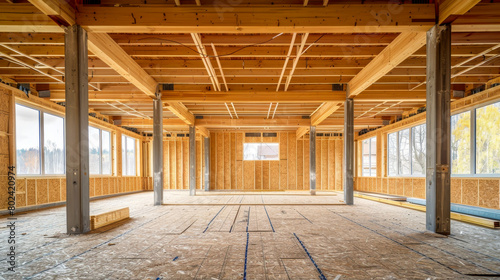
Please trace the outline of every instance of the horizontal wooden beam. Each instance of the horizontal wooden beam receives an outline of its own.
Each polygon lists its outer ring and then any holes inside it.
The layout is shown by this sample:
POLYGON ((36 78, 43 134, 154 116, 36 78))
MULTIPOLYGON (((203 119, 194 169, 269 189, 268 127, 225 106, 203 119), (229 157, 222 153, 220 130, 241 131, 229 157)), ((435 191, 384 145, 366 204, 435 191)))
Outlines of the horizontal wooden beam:
MULTIPOLYGON (((287 92, 291 97, 284 95, 279 96, 275 99, 261 96, 267 93, 271 96, 277 92, 269 91, 258 92, 257 98, 252 99, 245 97, 246 91, 236 92, 229 92, 228 95, 235 93, 237 96, 228 98, 221 98, 218 92, 210 92, 202 91, 196 92, 184 91, 170 91, 162 95, 163 102, 182 102, 206 104, 221 104, 225 102, 241 103, 252 104, 274 102, 291 103, 319 103, 329 101, 336 101, 341 102, 346 99, 330 91, 309 91, 287 92), (311 96, 310 100, 299 101, 293 97, 297 95, 311 96), (243 98, 237 99, 238 96, 243 98), (170 96, 171 92, 174 96, 170 96)), ((365 91, 354 98, 358 102, 402 101, 410 102, 414 101, 422 102, 426 100, 426 96, 425 91, 417 90, 412 91, 408 90, 403 91, 365 91)), ((88 98, 90 102, 114 102, 118 101, 123 102, 150 103, 152 99, 139 92, 124 93, 121 91, 101 91, 97 92, 89 89, 88 98)), ((64 91, 52 90, 48 99, 55 102, 65 102, 65 96, 64 91)), ((255 93, 253 90, 248 93, 255 93)))
POLYGON ((222 103, 226 102, 241 103, 263 103, 276 102, 299 103, 314 103, 328 101, 337 101, 342 98, 345 98, 345 92, 274 92, 268 91, 256 92, 249 91, 213 92, 184 92, 162 91, 162 100, 168 102, 188 102, 211 103, 222 103))
MULTIPOLYGON (((369 60, 375 57, 388 47, 384 46, 316 46, 310 48, 300 57, 307 58, 325 59, 328 58, 351 58, 363 61, 365 59, 369 60)), ((139 60, 150 59, 191 59, 199 57, 199 54, 189 48, 174 46, 121 46, 112 40, 116 45, 121 48, 129 55, 139 60)), ((278 59, 286 59, 288 48, 284 46, 251 46, 244 48, 237 46, 224 46, 217 48, 217 52, 225 59, 221 62, 228 60, 237 58, 244 59, 244 58, 261 59, 271 58, 278 59)), ((38 57, 64 57, 64 45, 29 45, 23 44, 10 47, 28 55, 38 57)), ((475 45, 452 45, 451 52, 452 57, 469 57, 474 56, 485 50, 489 46, 475 45)), ((426 58, 426 53, 425 48, 421 45, 417 50, 406 56, 414 58, 426 58)), ((340 66, 349 62, 339 62, 330 60, 326 62, 332 67, 340 66)), ((310 68, 309 62, 305 63, 298 63, 296 67, 306 69, 310 68)), ((491 56, 497 54, 498 52, 493 51, 488 54, 491 56)), ((213 51, 207 50, 207 55, 213 55, 213 51)), ((95 54, 89 54, 89 58, 95 58, 95 54)), ((352 61, 350 65, 356 65, 357 61, 352 61)), ((396 56, 397 54, 388 53, 388 55, 396 56)), ((239 68, 243 68, 241 64, 239 68)), ((399 42, 395 40, 392 42, 399 42)))
MULTIPOLYGON (((307 128, 306 133, 307 133, 311 123, 311 119, 306 119, 295 117, 278 117, 274 119, 268 119, 261 117, 241 117, 238 119, 231 119, 228 117, 212 117, 205 117, 202 119, 195 119, 195 127, 202 127, 207 129, 212 128, 244 128, 261 127, 278 128, 281 126, 291 128, 307 128)), ((120 125, 141 128, 153 128, 153 119, 122 119, 120 125)), ((368 118, 362 119, 355 119, 354 125, 358 127, 379 126, 383 124, 383 119, 368 118)), ((344 123, 342 118, 328 118, 321 123, 318 127, 324 127, 333 128, 342 127, 344 123)), ((183 121, 179 119, 170 119, 164 118, 163 123, 164 127, 178 127, 182 126, 187 127, 187 124, 183 121)))
MULTIPOLYGON (((289 46, 292 34, 284 34, 270 41, 268 41, 276 35, 270 34, 241 34, 237 36, 233 34, 199 34, 203 42, 210 42, 217 46, 246 46, 256 44, 260 46, 289 46)), ((322 36, 320 40, 313 45, 318 46, 385 46, 390 44, 399 34, 395 33, 387 34, 372 34, 368 35, 352 34, 309 34, 309 40, 314 41, 318 39, 322 36)), ((188 46, 195 46, 191 37, 184 34, 156 34, 152 36, 149 34, 109 34, 118 45, 123 46, 178 46, 178 42, 188 46)), ((64 34, 60 33, 0 33, 0 43, 7 44, 24 44, 64 45, 64 34)), ((500 44, 500 34, 497 32, 456 32, 452 34, 452 45, 500 44)), ((323 62, 331 64, 331 60, 323 62)), ((251 65, 245 64, 245 69, 251 65)), ((306 63, 299 61, 299 65, 306 63)), ((336 65, 341 61, 335 61, 336 65)), ((294 44, 299 46, 300 42, 294 44)), ((198 61, 200 65, 202 61, 198 61)))
POLYGON ((200 7, 190 6, 173 7, 164 5, 152 7, 141 6, 137 7, 106 7, 84 6, 80 7, 77 17, 77 23, 94 32, 123 33, 282 33, 304 32, 317 33, 388 33, 420 30, 426 32, 434 23, 434 5, 424 4, 419 5, 405 4, 399 5, 375 4, 367 5, 355 4, 351 5, 339 4, 333 4, 325 7, 280 6, 276 5, 264 6, 232 6, 230 11, 221 12, 220 7, 214 6, 204 6, 200 7), (329 17, 317 17, 324 13, 329 17))
POLYGON ((36 32, 59 33, 64 33, 63 29, 51 19, 40 11, 30 3, 16 4, 0 3, 0 32, 11 33, 25 33, 36 32))

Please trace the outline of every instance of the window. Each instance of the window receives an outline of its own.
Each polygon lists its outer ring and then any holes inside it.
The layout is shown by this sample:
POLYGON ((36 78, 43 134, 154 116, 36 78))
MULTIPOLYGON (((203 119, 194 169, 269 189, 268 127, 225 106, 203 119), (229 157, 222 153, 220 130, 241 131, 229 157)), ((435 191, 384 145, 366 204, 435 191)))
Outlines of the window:
POLYGON ((135 176, 136 174, 136 155, 135 148, 136 140, 133 138, 123 135, 122 136, 122 174, 125 176, 135 176))
POLYGON ((388 135, 388 175, 391 176, 411 176, 409 175, 421 176, 425 175, 426 153, 426 125, 424 124, 392 133, 388 135))
POLYGON ((65 174, 65 154, 64 131, 64 118, 19 104, 15 104, 16 114, 16 150, 17 170, 18 174, 27 175, 61 175, 65 174))
POLYGON ((411 132, 412 136, 412 174, 417 175, 425 175, 426 171, 426 125, 418 125, 420 126, 413 127, 411 132))
POLYGON ((399 131, 399 174, 402 175, 407 175, 411 174, 411 166, 410 168, 411 163, 410 158, 409 133, 409 129, 404 129, 406 130, 399 131))
POLYGON ((107 174, 111 175, 111 133, 108 131, 101 130, 101 151, 102 157, 101 155, 102 161, 102 174, 107 174))
POLYGON ((451 164, 452 174, 470 174, 471 152, 470 150, 471 146, 470 139, 471 141, 471 112, 465 112, 460 114, 454 115, 451 118, 451 152, 451 164))
POLYGON ((43 135, 44 143, 44 157, 45 174, 61 175, 65 174, 65 166, 64 123, 64 119, 60 117, 46 113, 43 114, 44 126, 44 131, 43 135))
POLYGON ((40 131, 40 111, 17 104, 16 105, 16 146, 17 168, 18 174, 41 174, 41 168, 40 131))
POLYGON ((376 137, 371 137, 373 138, 367 139, 362 141, 362 176, 376 176, 376 164, 377 166, 376 157, 376 137))
POLYGON ((110 149, 111 145, 110 132, 89 126, 88 130, 89 140, 89 168, 90 174, 94 174, 111 175, 111 158, 110 149))
POLYGON ((388 135, 388 174, 389 176, 393 176, 398 174, 398 151, 397 132, 388 135))
POLYGON ((279 143, 244 143, 244 160, 279 160, 279 143))
POLYGON ((476 109, 476 166, 476 174, 500 174, 500 102, 476 109))

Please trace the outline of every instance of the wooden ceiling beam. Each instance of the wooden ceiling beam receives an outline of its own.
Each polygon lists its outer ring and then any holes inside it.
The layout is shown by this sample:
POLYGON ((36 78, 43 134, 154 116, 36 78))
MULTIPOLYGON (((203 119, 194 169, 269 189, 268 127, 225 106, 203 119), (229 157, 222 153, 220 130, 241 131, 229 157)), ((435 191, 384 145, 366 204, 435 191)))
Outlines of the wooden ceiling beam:
POLYGON ((76 24, 75 15, 76 17, 75 11, 69 3, 64 0, 30 0, 28 1, 46 15, 49 16, 59 24, 64 26, 68 26, 76 24))
MULTIPOLYGON (((231 119, 228 117, 217 117, 214 116, 201 119, 195 119, 195 127, 211 128, 238 127, 271 127, 276 128, 282 126, 286 127, 309 128, 311 120, 298 117, 278 117, 274 119, 267 119, 260 117, 242 117, 238 119, 231 119)), ((127 118, 122 118, 121 125, 139 128, 153 128, 153 119, 127 118)), ((383 119, 368 118, 355 119, 354 124, 359 127, 362 126, 374 126, 383 125, 383 119)), ((343 118, 328 118, 318 127, 337 127, 343 125, 343 118)), ((187 126, 187 124, 175 119, 163 118, 163 126, 187 126)))
MULTIPOLYGON (((88 47, 89 51, 98 57, 124 78, 151 98, 156 98, 158 82, 153 78, 143 69, 106 33, 96 33, 88 32, 88 47)), ((57 17, 61 20, 66 21, 62 25, 72 25, 76 23, 74 11, 70 5, 63 0, 31 0, 33 4, 41 11, 48 16, 57 17)), ((194 116, 185 106, 178 102, 170 102, 167 108, 182 120, 188 124, 194 124, 194 116)), ((130 106, 127 108, 133 110, 130 106)))
POLYGON ((123 77, 150 97, 155 98, 156 94, 156 90, 158 83, 149 75, 107 34, 103 33, 88 33, 88 49, 123 77))
POLYGON ((387 4, 373 4, 369 5, 355 4, 350 5, 340 4, 332 4, 325 7, 309 7, 305 9, 301 6, 289 6, 283 7, 275 5, 265 6, 239 6, 231 7, 231 15, 238 15, 238 20, 234 21, 227 13, 220 13, 216 6, 208 7, 187 6, 175 7, 168 6, 154 7, 143 6, 133 7, 105 7, 85 6, 80 7, 77 17, 77 23, 94 32, 121 33, 280 33, 306 32, 313 33, 386 33, 412 31, 427 31, 434 23, 434 5, 426 4, 415 5, 409 4, 397 5, 397 8, 388 8, 387 4), (374 12, 384 12, 384 17, 374 16, 374 12), (318 17, 319 14, 328 14, 328 17, 318 17))
POLYGON ((344 101, 340 102, 325 102, 316 112, 312 114, 311 119, 311 124, 312 126, 316 126, 323 122, 328 117, 342 106, 344 101))
MULTIPOLYGON (((232 34, 200 34, 201 39, 206 42, 212 42, 216 47, 231 46, 245 46, 262 43, 271 39, 270 41, 259 45, 261 46, 289 46, 292 34, 284 34, 276 38, 272 39, 276 35, 270 34, 240 34, 236 36, 232 34)), ((319 46, 387 46, 397 37, 398 33, 389 33, 385 34, 369 34, 369 41, 359 34, 310 34, 311 41, 314 41, 322 35, 324 36, 314 45, 319 46)), ((178 46, 179 43, 189 46, 195 46, 192 38, 183 34, 156 34, 152 36, 149 34, 109 34, 119 46, 178 46), (177 42, 176 44, 169 40, 177 42)), ((64 45, 64 33, 0 33, 0 43, 7 44, 64 45)), ((500 32, 454 32, 452 35, 452 45, 465 45, 496 44, 500 43, 500 32)))
POLYGON ((301 137, 305 135, 310 131, 310 127, 304 126, 303 127, 299 127, 296 132, 296 138, 297 140, 301 138, 301 137))
MULTIPOLYGON (((170 91, 162 93, 162 100, 165 102, 180 102, 201 104, 205 106, 208 104, 220 104, 226 102, 254 104, 273 102, 292 103, 298 104, 319 103, 330 101, 335 102, 341 102, 345 100, 345 93, 333 93, 330 91, 305 91, 278 92, 256 91, 246 91, 222 93, 218 93, 203 91, 170 91)), ((397 101, 402 100, 406 102, 423 102, 426 100, 425 91, 407 91, 365 91, 361 94, 355 97, 355 101, 362 102, 397 101)), ((94 102, 110 102, 114 101, 129 102, 143 102, 148 103, 152 100, 141 92, 128 92, 124 93, 122 90, 114 91, 105 90, 98 92, 89 89, 89 101, 94 102)), ((51 95, 48 99, 55 102, 63 102, 65 98, 64 90, 59 90, 51 89, 51 95)))
POLYGON ((206 127, 202 126, 196 126, 196 131, 204 137, 208 138, 210 137, 210 133, 208 129, 206 127))
POLYGON ((448 23, 454 21, 457 17, 466 13, 482 0, 446 0, 439 5, 439 24, 448 23))
POLYGON ((348 98, 352 98, 359 94, 383 77, 390 71, 426 44, 426 32, 403 32, 364 68, 348 83, 349 93, 348 98))
MULTIPOLYGON (((296 71, 309 70, 359 70, 366 66, 372 59, 352 59, 332 60, 312 59, 299 61, 296 71)), ((137 58, 133 59, 145 70, 157 70, 157 71, 182 69, 199 70, 205 69, 200 60, 191 60, 179 58, 175 59, 166 59, 137 58)), ((241 60, 232 60, 223 59, 224 67, 225 71, 232 70, 240 70, 244 71, 261 70, 281 70, 283 66, 283 62, 279 60, 256 59, 254 60, 244 60, 244 64, 241 60)), ((425 57, 410 57, 397 66, 396 69, 425 69, 425 57)), ((64 69, 64 57, 40 57, 39 60, 56 68, 60 69, 64 69)), ((89 70, 102 69, 110 69, 110 67, 99 59, 95 57, 88 60, 89 70)), ((452 57, 452 65, 458 64, 471 56, 464 57, 452 57)), ((0 67, 8 67, 9 65, 0 60, 0 67)), ((489 46, 484 46, 476 53, 479 53, 489 46)), ((500 61, 490 65, 494 66, 500 66, 500 61)), ((471 66, 477 63, 472 62, 463 66, 471 66)))
POLYGON ((167 102, 167 104, 166 108, 173 113, 187 124, 191 125, 195 124, 195 118, 194 116, 182 103, 178 102, 167 102))
POLYGON ((61 27, 31 4, 29 3, 18 4, 0 3, 0 31, 6 33, 23 33, 38 32, 59 33, 63 33, 64 31, 61 27))
POLYGON ((265 103, 274 102, 297 103, 314 103, 328 101, 336 101, 340 100, 341 96, 345 96, 345 92, 334 93, 330 92, 308 92, 304 91, 300 92, 286 92, 282 91, 278 92, 258 91, 249 91, 211 92, 190 92, 168 91, 163 91, 162 100, 167 102, 187 102, 210 103, 222 103, 226 102, 241 103, 265 103))

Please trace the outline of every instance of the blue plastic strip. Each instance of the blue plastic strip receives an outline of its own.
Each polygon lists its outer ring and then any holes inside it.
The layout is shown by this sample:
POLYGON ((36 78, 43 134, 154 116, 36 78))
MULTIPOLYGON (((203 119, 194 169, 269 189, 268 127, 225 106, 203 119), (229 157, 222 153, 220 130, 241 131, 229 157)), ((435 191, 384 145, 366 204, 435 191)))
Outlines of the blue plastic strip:
POLYGON ((319 274, 320 274, 319 279, 323 280, 327 280, 326 276, 323 274, 321 270, 316 263, 312 257, 303 243, 295 233, 292 234, 296 237, 296 238, 306 253, 317 270, 319 274))
MULTIPOLYGON (((470 215, 496 220, 500 220, 500 210, 497 210, 479 207, 463 205, 459 204, 451 203, 451 211, 453 212, 470 215)), ((407 198, 407 202, 425 206, 426 204, 426 200, 417 198, 407 198)))
POLYGON ((308 221, 312 224, 312 222, 306 217, 297 210, 296 209, 297 213, 298 213, 305 219, 308 221))
POLYGON ((246 280, 247 270, 247 260, 248 254, 249 238, 249 233, 247 232, 246 248, 245 253, 245 258, 244 269, 243 280, 246 280))
POLYGON ((272 228, 272 231, 275 232, 274 228, 269 215, 267 211, 266 206, 264 206, 265 211, 269 221, 272 228))
POLYGON ((206 228, 203 232, 204 233, 207 231, 210 225, 213 221, 218 215, 226 206, 223 206, 219 211, 211 220, 208 224, 206 228))

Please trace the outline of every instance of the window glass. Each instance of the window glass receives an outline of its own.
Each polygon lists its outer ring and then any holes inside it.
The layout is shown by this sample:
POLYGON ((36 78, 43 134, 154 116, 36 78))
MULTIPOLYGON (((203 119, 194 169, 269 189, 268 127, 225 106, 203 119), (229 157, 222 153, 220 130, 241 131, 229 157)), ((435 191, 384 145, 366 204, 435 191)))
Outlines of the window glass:
POLYGON ((244 143, 244 160, 279 160, 279 143, 244 143))
POLYGON ((368 139, 362 141, 362 176, 370 176, 370 139, 368 139))
POLYGON ((500 102, 476 109, 476 174, 500 174, 500 102))
POLYGON ((424 124, 412 128, 412 175, 424 175, 426 171, 426 130, 426 125, 424 124))
POLYGON ((376 176, 377 161, 376 154, 377 149, 376 144, 376 137, 374 137, 370 139, 370 176, 376 176))
POLYGON ((409 140, 409 129, 407 129, 399 131, 399 174, 402 175, 407 175, 411 174, 410 165, 410 161, 409 140))
POLYGON ((126 137, 127 139, 127 146, 126 151, 127 155, 127 175, 131 176, 135 176, 136 174, 136 168, 135 149, 135 140, 134 138, 126 137))
POLYGON ((102 140, 101 139, 102 149, 102 174, 110 175, 111 173, 111 143, 110 132, 102 130, 101 132, 101 136, 102 140))
POLYGON ((40 145, 40 115, 39 111, 17 104, 16 105, 16 145, 17 167, 17 174, 41 174, 41 169, 40 160, 41 156, 40 145))
POLYGON ((89 127, 88 131, 89 139, 89 170, 90 174, 100 174, 100 130, 96 128, 92 127, 89 127))
POLYGON ((122 135, 122 143, 121 147, 122 151, 121 150, 122 156, 122 175, 126 175, 127 171, 126 166, 127 168, 126 153, 126 136, 122 135))
POLYGON ((388 135, 388 174, 389 176, 393 176, 398 174, 398 147, 397 138, 398 133, 396 132, 388 135))
POLYGON ((44 162, 45 174, 59 174, 57 175, 65 174, 65 160, 64 137, 64 119, 61 117, 55 116, 51 114, 44 113, 43 119, 44 123, 44 162))
POLYGON ((454 115, 451 118, 451 158, 452 174, 470 174, 470 166, 471 162, 470 155, 470 148, 471 146, 470 141, 471 131, 470 127, 471 121, 471 112, 465 112, 460 114, 454 115))
POLYGON ((376 137, 372 137, 374 138, 367 139, 362 141, 362 176, 376 176, 376 137))

